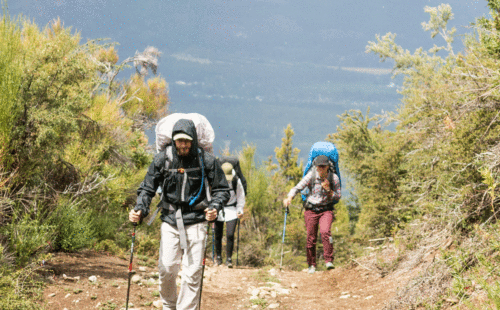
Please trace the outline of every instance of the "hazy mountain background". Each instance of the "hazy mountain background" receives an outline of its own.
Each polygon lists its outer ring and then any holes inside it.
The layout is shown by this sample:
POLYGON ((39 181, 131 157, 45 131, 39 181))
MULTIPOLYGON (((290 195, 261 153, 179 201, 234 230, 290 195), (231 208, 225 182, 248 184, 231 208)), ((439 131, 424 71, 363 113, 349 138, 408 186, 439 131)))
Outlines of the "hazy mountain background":
MULTIPOLYGON (((10 15, 22 14, 34 19, 41 26, 59 16, 66 25, 80 32, 83 40, 104 38, 120 43, 117 47, 121 60, 148 46, 155 46, 163 52, 159 72, 170 85, 171 112, 197 112, 206 116, 216 131, 216 152, 228 145, 232 151, 240 149, 244 141, 256 144, 258 158, 263 159, 273 154, 274 148, 280 145, 284 127, 290 122, 295 130, 294 145, 301 150, 300 158, 305 159, 312 143, 324 139, 328 133, 335 132, 338 122, 337 115, 352 108, 364 110, 370 105, 372 113, 395 109, 400 99, 397 89, 402 79, 391 80, 391 63, 379 63, 377 57, 364 52, 368 41, 374 41, 376 34, 397 33, 397 43, 413 52, 418 47, 430 48, 433 44, 442 45, 440 38, 430 39, 430 34, 422 30, 421 23, 429 18, 424 11, 425 6, 438 6, 442 1, 428 0, 394 0, 348 1, 225 0, 190 1, 140 0, 9 0, 10 15)), ((458 34, 465 32, 465 28, 474 18, 488 13, 485 1, 453 0, 445 2, 452 6, 456 18, 448 25, 457 27, 458 34)), ((458 37, 454 50, 460 50, 462 45, 458 37)), ((154 134, 150 132, 150 142, 154 143, 154 134)))

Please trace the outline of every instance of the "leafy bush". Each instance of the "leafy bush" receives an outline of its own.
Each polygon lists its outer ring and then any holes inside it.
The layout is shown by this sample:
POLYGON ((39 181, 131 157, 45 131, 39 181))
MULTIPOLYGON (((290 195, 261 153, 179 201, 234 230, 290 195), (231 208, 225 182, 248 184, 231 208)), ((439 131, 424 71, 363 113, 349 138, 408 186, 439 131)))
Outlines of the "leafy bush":
POLYGON ((89 246, 95 241, 94 238, 96 234, 92 213, 88 211, 78 208, 78 204, 70 201, 62 200, 58 208, 52 215, 52 222, 56 227, 56 231, 57 233, 54 241, 54 245, 57 250, 61 249, 62 250, 72 252, 89 246))
POLYGON ((95 245, 94 246, 94 250, 99 251, 101 251, 109 253, 113 255, 121 256, 124 254, 124 250, 120 247, 116 245, 116 244, 113 240, 107 239, 101 241, 95 245))
POLYGON ((43 287, 42 283, 33 276, 33 266, 28 266, 27 268, 16 270, 11 266, 0 263, 0 297, 0 309, 11 310, 30 310, 43 309, 43 307, 35 301, 41 299, 42 287, 43 287))
POLYGON ((13 221, 1 229, 3 234, 10 236, 9 241, 9 246, 15 254, 17 265, 22 267, 28 263, 34 256, 34 254, 42 250, 46 250, 53 234, 55 226, 42 222, 40 215, 16 212, 13 217, 13 221))

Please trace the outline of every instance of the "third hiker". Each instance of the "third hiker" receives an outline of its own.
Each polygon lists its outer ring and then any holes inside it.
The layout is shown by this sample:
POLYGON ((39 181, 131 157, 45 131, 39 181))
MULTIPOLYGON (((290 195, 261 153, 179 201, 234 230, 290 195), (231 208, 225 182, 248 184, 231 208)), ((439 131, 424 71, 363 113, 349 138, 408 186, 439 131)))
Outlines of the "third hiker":
POLYGON ((224 210, 221 210, 215 223, 215 245, 217 257, 215 262, 220 266, 222 263, 222 241, 224 221, 226 224, 226 265, 230 268, 232 268, 232 256, 234 244, 234 234, 238 220, 243 216, 243 211, 245 203, 245 195, 243 185, 239 177, 237 176, 232 164, 227 162, 221 166, 230 187, 230 199, 224 207, 224 210))

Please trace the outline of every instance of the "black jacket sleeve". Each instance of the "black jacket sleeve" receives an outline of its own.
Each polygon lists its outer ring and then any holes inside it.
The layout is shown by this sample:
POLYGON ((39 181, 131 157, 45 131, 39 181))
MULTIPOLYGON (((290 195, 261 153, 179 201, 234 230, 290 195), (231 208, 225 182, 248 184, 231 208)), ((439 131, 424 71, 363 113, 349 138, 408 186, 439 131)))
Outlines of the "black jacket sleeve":
POLYGON ((210 154, 207 154, 207 176, 209 184, 211 187, 211 192, 212 198, 210 206, 216 208, 219 212, 230 198, 230 188, 226 178, 218 160, 214 159, 216 158, 210 154))
POLYGON ((136 211, 142 211, 141 217, 146 217, 149 213, 149 207, 151 202, 155 195, 158 188, 163 182, 164 178, 162 169, 164 165, 165 160, 165 156, 164 152, 156 155, 155 156, 153 161, 150 165, 147 172, 143 182, 141 183, 139 188, 137 191, 137 200, 136 205, 134 209, 136 211))

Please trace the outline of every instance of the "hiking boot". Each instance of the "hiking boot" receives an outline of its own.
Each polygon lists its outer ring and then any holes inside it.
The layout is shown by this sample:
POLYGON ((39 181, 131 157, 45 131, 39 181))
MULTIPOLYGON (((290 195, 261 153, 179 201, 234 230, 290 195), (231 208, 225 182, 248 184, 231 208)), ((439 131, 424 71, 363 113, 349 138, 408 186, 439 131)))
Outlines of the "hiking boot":
POLYGON ((313 274, 314 273, 316 269, 315 266, 309 266, 308 271, 309 274, 313 274))
POLYGON ((326 265, 325 264, 327 270, 330 270, 335 268, 332 262, 327 262, 326 265))
POLYGON ((227 258, 226 264, 228 268, 233 268, 232 260, 231 258, 227 258))
POLYGON ((222 265, 222 260, 221 256, 217 256, 216 259, 216 265, 218 266, 222 265))

